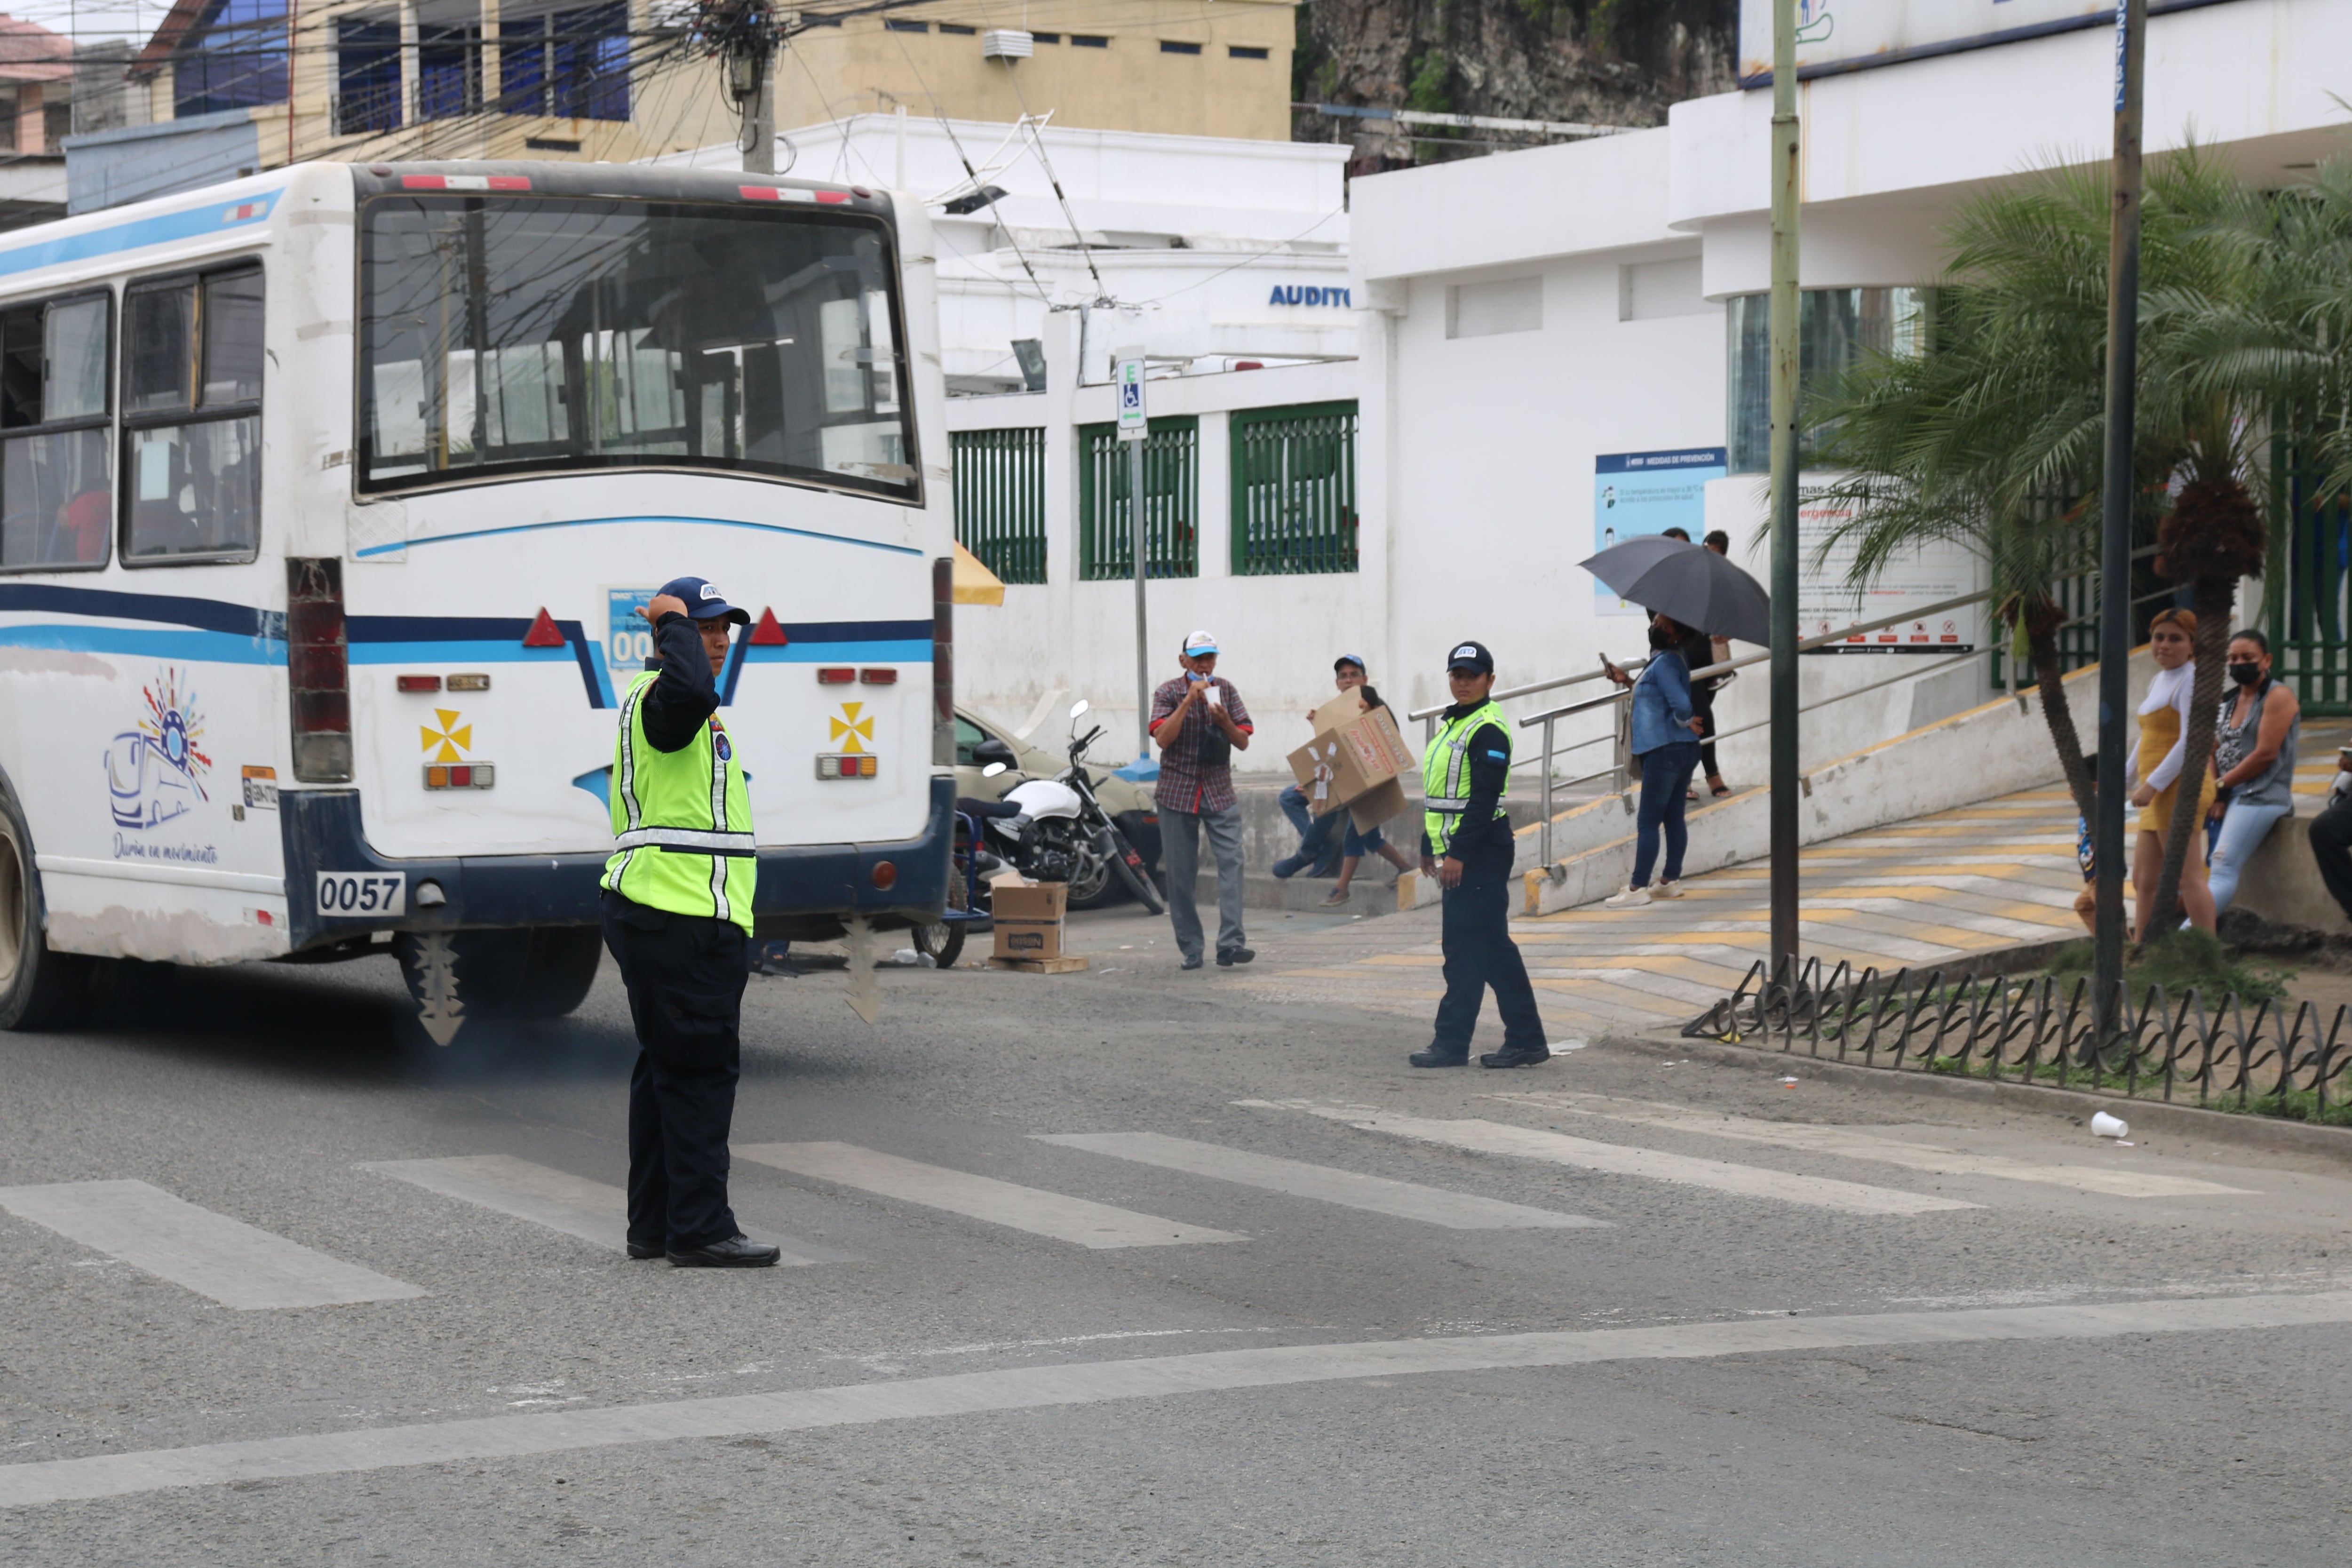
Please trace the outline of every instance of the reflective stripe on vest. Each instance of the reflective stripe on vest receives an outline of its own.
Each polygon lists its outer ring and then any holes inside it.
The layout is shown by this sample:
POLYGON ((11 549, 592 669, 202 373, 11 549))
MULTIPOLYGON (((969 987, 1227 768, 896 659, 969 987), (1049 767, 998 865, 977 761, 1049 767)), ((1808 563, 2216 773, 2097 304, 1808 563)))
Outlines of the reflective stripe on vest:
POLYGON ((633 682, 623 703, 614 755, 611 818, 617 848, 607 863, 601 885, 643 905, 676 913, 729 921, 751 931, 757 874, 756 846, 741 767, 725 727, 714 717, 681 750, 666 753, 652 746, 644 732, 642 705, 658 674, 649 670, 633 682))
POLYGON ((1480 729, 1493 724, 1506 735, 1505 776, 1497 804, 1508 788, 1508 721, 1500 706, 1490 700, 1468 713, 1444 722, 1433 739, 1423 757, 1424 826, 1433 855, 1445 856, 1467 805, 1470 770, 1466 751, 1470 738, 1480 729))

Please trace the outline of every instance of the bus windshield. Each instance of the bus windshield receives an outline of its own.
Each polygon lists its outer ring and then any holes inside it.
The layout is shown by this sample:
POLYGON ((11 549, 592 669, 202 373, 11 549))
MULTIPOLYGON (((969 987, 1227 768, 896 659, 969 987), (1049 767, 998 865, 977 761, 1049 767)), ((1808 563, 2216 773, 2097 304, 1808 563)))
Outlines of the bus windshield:
POLYGON ((383 492, 518 475, 612 467, 687 468, 772 476, 911 500, 919 497, 891 235, 870 215, 621 200, 397 195, 367 202, 362 233, 360 488, 383 492))

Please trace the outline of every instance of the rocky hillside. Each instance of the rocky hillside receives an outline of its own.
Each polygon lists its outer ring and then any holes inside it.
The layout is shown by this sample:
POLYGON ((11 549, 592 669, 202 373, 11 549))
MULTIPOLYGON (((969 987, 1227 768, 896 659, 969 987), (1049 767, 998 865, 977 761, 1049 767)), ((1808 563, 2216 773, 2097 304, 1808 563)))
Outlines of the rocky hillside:
MULTIPOLYGON (((1299 6, 1294 99, 1300 102, 1407 109, 1508 118, 1647 126, 1663 123, 1670 103, 1732 87, 1739 0, 1307 0, 1299 6)), ((1412 141, 1366 122, 1295 110, 1294 138, 1311 141, 1353 140, 1364 170, 1490 151, 1494 145, 1531 145, 1529 139, 1474 131, 1412 141)))

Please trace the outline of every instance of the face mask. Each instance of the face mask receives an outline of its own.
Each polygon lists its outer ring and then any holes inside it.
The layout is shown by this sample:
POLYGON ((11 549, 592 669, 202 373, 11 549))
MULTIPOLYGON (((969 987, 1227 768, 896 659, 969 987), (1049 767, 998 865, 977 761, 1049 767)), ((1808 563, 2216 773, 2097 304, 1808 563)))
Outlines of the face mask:
POLYGON ((2228 672, 2232 681, 2241 686, 2255 685, 2262 678, 2260 665, 2252 663, 2232 663, 2228 666, 2228 672))
POLYGON ((1662 628, 1653 626, 1648 632, 1649 646, 1654 650, 1666 650, 1675 646, 1675 640, 1671 634, 1662 628))

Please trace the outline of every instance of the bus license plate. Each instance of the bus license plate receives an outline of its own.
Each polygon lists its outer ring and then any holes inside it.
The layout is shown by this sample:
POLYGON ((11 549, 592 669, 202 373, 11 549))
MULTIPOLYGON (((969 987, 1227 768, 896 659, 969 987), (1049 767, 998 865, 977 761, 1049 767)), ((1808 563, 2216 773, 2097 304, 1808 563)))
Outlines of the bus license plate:
POLYGON ((317 873, 316 906, 320 916, 346 918, 398 917, 405 912, 405 873, 320 871, 317 873))

